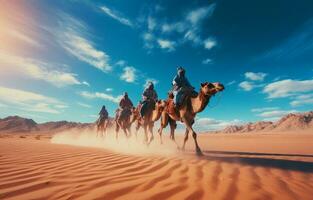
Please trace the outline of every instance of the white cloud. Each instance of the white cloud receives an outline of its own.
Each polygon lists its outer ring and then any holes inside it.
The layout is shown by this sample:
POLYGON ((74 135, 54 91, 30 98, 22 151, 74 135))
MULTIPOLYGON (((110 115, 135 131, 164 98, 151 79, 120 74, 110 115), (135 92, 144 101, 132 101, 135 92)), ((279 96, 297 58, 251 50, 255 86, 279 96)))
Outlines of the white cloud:
POLYGON ((179 33, 180 33, 184 32, 187 28, 187 27, 186 23, 182 22, 178 22, 170 24, 166 23, 161 26, 161 31, 164 33, 171 33, 171 32, 175 31, 179 33))
POLYGON ((153 34, 149 33, 144 33, 143 37, 145 41, 150 41, 154 40, 154 38, 153 34))
POLYGON ((210 6, 202 7, 192 10, 185 15, 181 20, 175 22, 169 22, 166 18, 163 23, 164 24, 159 25, 150 15, 147 20, 148 22, 148 27, 145 34, 143 36, 145 43, 144 47, 151 49, 157 44, 160 48, 167 49, 170 51, 176 50, 173 48, 184 43, 188 41, 192 42, 195 46, 204 46, 204 48, 210 49, 217 45, 217 42, 211 37, 204 41, 201 37, 201 29, 202 23, 206 18, 211 17, 215 9, 216 4, 211 4, 210 6), (174 32, 178 33, 183 38, 175 37, 179 39, 172 41, 166 40, 160 38, 164 38, 164 34, 170 34, 174 32))
POLYGON ((313 98, 309 99, 299 100, 293 100, 291 103, 290 101, 290 105, 294 107, 306 105, 313 105, 313 98))
POLYGON ((83 81, 82 84, 87 86, 91 86, 90 85, 87 81, 83 81))
POLYGON ((150 16, 149 16, 147 21, 148 25, 148 29, 149 31, 153 31, 157 25, 156 20, 150 16))
POLYGON ((301 94, 308 92, 312 92, 313 90, 313 80, 305 80, 301 81, 297 80, 287 79, 285 80, 277 81, 269 84, 264 87, 263 92, 267 94, 270 99, 276 98, 280 98, 293 96, 301 94))
POLYGON ((251 80, 254 81, 263 81, 264 79, 267 75, 266 73, 258 72, 259 73, 250 72, 246 72, 245 75, 246 78, 251 80))
POLYGON ((264 107, 262 108, 254 108, 250 110, 253 112, 261 112, 268 111, 277 110, 280 108, 276 107, 264 107))
POLYGON ((101 6, 100 9, 106 14, 112 18, 118 21, 123 24, 128 26, 133 27, 133 23, 128 19, 124 17, 119 13, 115 11, 114 11, 109 8, 105 6, 101 6))
POLYGON ((64 36, 62 45, 64 49, 74 56, 80 60, 85 62, 105 72, 111 71, 112 68, 109 63, 109 56, 104 52, 100 50, 98 50, 93 46, 92 42, 78 35, 74 32, 67 32, 62 36, 64 36))
POLYGON ((189 12, 186 17, 186 22, 184 23, 188 24, 184 26, 188 27, 188 29, 185 33, 184 35, 184 39, 191 41, 196 45, 200 45, 200 44, 204 46, 204 48, 209 49, 213 48, 217 43, 214 39, 210 37, 203 41, 200 36, 201 30, 201 22, 206 18, 211 16, 215 10, 216 4, 211 4, 210 6, 198 8, 189 12))
POLYGON ((126 61, 122 60, 120 60, 116 62, 116 65, 121 66, 125 66, 126 65, 126 61))
POLYGON ((215 41, 213 38, 207 38, 203 43, 205 48, 207 49, 211 49, 217 45, 216 39, 215 41))
POLYGON ((211 4, 210 6, 206 7, 202 7, 192 11, 188 13, 187 18, 187 19, 191 24, 195 25, 199 23, 199 22, 207 17, 212 15, 216 7, 216 4, 211 4))
POLYGON ((113 88, 106 88, 105 90, 108 92, 112 92, 113 90, 113 88))
POLYGON ((77 102, 78 105, 82 107, 89 108, 93 107, 91 105, 79 102, 77 102))
POLYGON ((82 97, 90 99, 94 99, 97 98, 109 101, 116 103, 118 103, 122 97, 121 95, 119 96, 114 96, 110 94, 103 93, 97 92, 93 93, 85 91, 83 91, 79 93, 82 97))
POLYGON ((248 79, 248 81, 244 81, 240 83, 239 82, 239 87, 246 91, 250 91, 255 88, 259 87, 263 87, 265 85, 263 84, 256 84, 255 81, 263 81, 265 77, 267 74, 260 72, 256 73, 252 72, 247 72, 244 74, 246 79, 248 79))
POLYGON ((258 116, 266 118, 272 118, 274 117, 279 118, 290 113, 295 113, 298 111, 294 110, 271 110, 273 111, 268 111, 262 112, 259 114, 258 115, 258 116))
POLYGON ((80 82, 77 78, 77 74, 62 71, 59 69, 55 69, 55 65, 50 64, 40 61, 32 59, 19 57, 6 54, 0 52, 0 70, 2 73, 13 72, 18 75, 23 75, 35 79, 42 80, 59 87, 70 85, 79 85, 84 84, 85 86, 87 82, 80 82))
POLYGON ((201 39, 199 35, 198 35, 196 30, 192 29, 190 31, 189 29, 186 33, 185 32, 184 39, 186 39, 193 42, 193 43, 197 45, 200 44, 201 44, 201 39))
POLYGON ((175 49, 175 45, 177 44, 173 41, 161 39, 158 39, 157 41, 160 47, 160 48, 165 49, 167 49, 169 51, 174 51, 175 49))
POLYGON ((130 83, 135 82, 137 78, 136 73, 136 69, 134 67, 128 66, 123 69, 123 73, 121 74, 120 79, 130 83))
POLYGON ((154 46, 154 42, 155 38, 153 34, 151 33, 144 33, 142 37, 143 37, 144 43, 144 47, 150 49, 152 49, 154 46))
POLYGON ((220 130, 228 126, 232 125, 236 125, 244 123, 242 121, 237 119, 233 120, 218 120, 210 118, 203 117, 205 118, 198 118, 196 119, 194 127, 199 130, 203 130, 201 131, 208 130, 220 130))
POLYGON ((105 52, 100 50, 96 48, 94 44, 91 40, 86 37, 91 34, 88 33, 87 27, 84 23, 68 15, 60 15, 60 19, 59 24, 60 26, 58 31, 57 29, 56 34, 54 29, 49 31, 55 34, 59 43, 68 53, 80 60, 87 63, 92 66, 105 72, 111 71, 112 67, 109 63, 110 57, 105 52))
POLYGON ((255 86, 252 82, 246 81, 244 81, 240 83, 239 86, 241 88, 246 91, 251 91, 255 86))
POLYGON ((237 82, 234 80, 229 82, 225 85, 229 86, 235 84, 237 82))
POLYGON ((203 59, 202 64, 208 64, 212 63, 212 59, 208 58, 204 60, 203 59))
POLYGON ((306 105, 313 105, 313 94, 303 94, 305 95, 300 95, 295 97, 290 103, 290 105, 294 107, 306 105))
POLYGON ((65 104, 58 100, 54 98, 49 97, 36 93, 23 90, 15 89, 11 88, 3 87, 0 86, 0 101, 6 103, 6 105, 9 105, 16 109, 34 112, 40 112, 56 114, 60 113, 60 109, 68 107, 65 104))

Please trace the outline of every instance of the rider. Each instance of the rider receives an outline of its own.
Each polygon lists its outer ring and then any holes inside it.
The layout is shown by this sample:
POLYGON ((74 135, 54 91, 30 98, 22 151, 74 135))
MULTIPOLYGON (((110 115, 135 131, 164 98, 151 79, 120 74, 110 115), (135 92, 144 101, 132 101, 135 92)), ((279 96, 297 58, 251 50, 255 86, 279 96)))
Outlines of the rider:
POLYGON ((187 91, 188 92, 192 92, 194 91, 194 87, 193 87, 185 76, 185 69, 182 67, 178 67, 177 70, 177 74, 174 78, 172 83, 173 87, 174 103, 176 106, 180 106, 184 98, 183 98, 187 91))
POLYGON ((100 112, 99 113, 99 117, 100 115, 99 119, 102 120, 106 120, 108 117, 108 113, 106 109, 105 105, 103 105, 100 112))
POLYGON ((149 103, 153 103, 153 106, 156 101, 157 101, 158 97, 157 92, 155 91, 153 82, 149 81, 151 82, 148 82, 147 86, 144 90, 142 95, 142 99, 141 103, 142 105, 140 110, 140 114, 142 118, 143 117, 148 107, 149 103))
POLYGON ((118 111, 119 113, 119 117, 126 115, 128 117, 130 115, 130 111, 133 106, 133 104, 131 100, 129 99, 128 94, 127 92, 124 92, 123 97, 121 99, 119 103, 119 107, 118 111))

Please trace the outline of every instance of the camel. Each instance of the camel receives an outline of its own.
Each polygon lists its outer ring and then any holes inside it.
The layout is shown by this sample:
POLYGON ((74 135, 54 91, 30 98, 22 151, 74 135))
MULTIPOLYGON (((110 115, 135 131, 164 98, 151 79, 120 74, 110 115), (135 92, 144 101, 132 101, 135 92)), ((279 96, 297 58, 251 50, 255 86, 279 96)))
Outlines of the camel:
MULTIPOLYGON (((175 142, 174 133, 176 126, 176 121, 182 121, 186 128, 184 140, 182 150, 184 150, 186 142, 187 142, 189 133, 191 132, 195 143, 195 149, 197 155, 203 155, 197 141, 197 134, 193 129, 193 125, 195 121, 196 114, 201 112, 205 109, 208 104, 211 97, 217 93, 224 90, 224 86, 220 83, 213 83, 206 82, 201 84, 199 93, 195 96, 188 97, 184 102, 179 108, 177 112, 166 109, 163 111, 161 119, 161 126, 159 132, 160 138, 162 138, 162 130, 170 123, 171 133, 170 137, 175 142)), ((169 107, 169 103, 174 99, 169 98, 167 102, 167 107, 169 107)))
POLYGON ((161 100, 160 100, 156 102, 154 107, 153 109, 151 105, 150 108, 147 112, 142 118, 139 113, 140 111, 141 105, 137 105, 139 106, 135 109, 136 114, 133 115, 136 116, 137 116, 136 121, 136 130, 135 134, 137 139, 137 134, 140 127, 143 127, 145 135, 145 139, 144 140, 147 145, 149 145, 152 141, 154 139, 153 132, 154 123, 159 120, 164 109, 166 105, 166 102, 161 100), (150 137, 148 140, 148 131, 150 133, 150 137))
POLYGON ((97 131, 97 135, 95 136, 99 137, 98 136, 102 137, 106 135, 107 133, 108 119, 98 119, 96 123, 97 131))
POLYGON ((130 111, 131 115, 125 118, 121 118, 116 115, 118 115, 118 111, 116 114, 115 121, 116 128, 115 126, 116 139, 118 139, 118 133, 121 128, 128 139, 131 135, 131 127, 132 123, 136 120, 137 117, 135 112, 135 108, 133 107, 130 111))
POLYGON ((97 138, 100 134, 100 137, 107 136, 108 132, 107 131, 112 128, 114 124, 114 120, 112 118, 108 118, 108 119, 100 121, 101 120, 97 120, 96 124, 97 132, 97 138))

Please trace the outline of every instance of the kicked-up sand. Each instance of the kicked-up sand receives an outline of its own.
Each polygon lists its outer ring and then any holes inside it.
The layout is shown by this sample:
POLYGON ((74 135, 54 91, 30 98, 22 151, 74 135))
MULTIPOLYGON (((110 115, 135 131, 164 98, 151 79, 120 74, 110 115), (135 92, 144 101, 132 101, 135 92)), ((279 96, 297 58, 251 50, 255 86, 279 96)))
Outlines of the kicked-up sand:
MULTIPOLYGON (((195 156, 193 150, 194 146, 192 137, 189 138, 186 153, 179 152, 166 134, 164 144, 160 145, 157 136, 149 148, 142 144, 142 137, 136 141, 133 137, 127 142, 121 133, 118 143, 114 138, 108 137, 104 139, 96 138, 93 133, 79 133, 72 132, 57 134, 50 139, 47 135, 18 134, 14 135, 0 135, 0 199, 26 200, 31 199, 124 199, 128 200, 153 199, 157 200, 170 199, 184 199, 243 200, 247 199, 260 200, 280 199, 285 200, 313 200, 313 134, 305 133, 283 133, 215 134, 198 136, 199 143, 204 153, 202 157, 195 156)), ((180 146, 182 137, 176 137, 180 146)))

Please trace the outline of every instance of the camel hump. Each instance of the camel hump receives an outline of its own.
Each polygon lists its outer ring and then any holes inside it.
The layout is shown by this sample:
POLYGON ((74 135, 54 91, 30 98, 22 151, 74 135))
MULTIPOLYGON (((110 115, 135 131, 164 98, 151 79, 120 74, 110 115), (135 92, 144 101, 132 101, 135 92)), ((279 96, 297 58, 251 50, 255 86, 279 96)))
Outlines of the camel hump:
POLYGON ((174 103, 174 99, 173 98, 169 98, 167 101, 166 112, 171 115, 179 116, 179 111, 177 107, 174 103))

